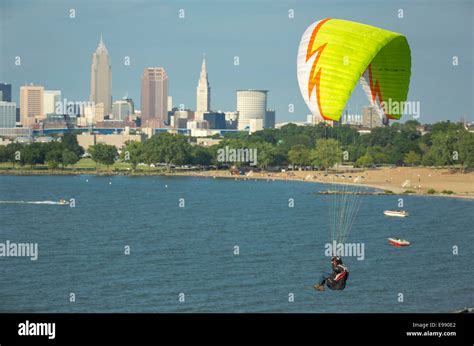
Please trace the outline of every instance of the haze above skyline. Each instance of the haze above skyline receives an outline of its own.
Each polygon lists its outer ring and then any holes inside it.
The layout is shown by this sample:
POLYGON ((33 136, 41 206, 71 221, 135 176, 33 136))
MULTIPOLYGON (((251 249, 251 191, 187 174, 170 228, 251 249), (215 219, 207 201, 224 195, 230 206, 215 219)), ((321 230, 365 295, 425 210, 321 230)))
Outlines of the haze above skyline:
MULTIPOLYGON (((0 5, 0 80, 12 84, 13 100, 18 103, 19 87, 27 83, 43 84, 46 89, 62 90, 62 97, 72 101, 89 100, 92 55, 102 34, 112 61, 112 90, 114 101, 127 95, 140 105, 140 77, 145 67, 160 66, 165 68, 169 77, 169 93, 173 98, 174 105, 184 104, 186 108, 196 109, 196 91, 203 55, 205 53, 214 110, 230 111, 236 108, 236 89, 269 89, 268 107, 276 109, 277 122, 292 121, 304 121, 309 111, 300 94, 296 76, 296 56, 300 38, 306 28, 313 22, 327 17, 347 19, 402 33, 407 37, 412 52, 412 74, 408 100, 421 102, 420 122, 427 123, 449 119, 455 121, 462 116, 473 122, 473 6, 471 1, 360 1, 232 1, 223 3, 218 1, 132 1, 21 1, 3 0, 0 5), (288 104, 295 104, 295 113, 288 113, 288 104), (459 66, 452 66, 453 55, 459 58, 459 66), (289 9, 294 9, 294 19, 287 18, 289 9), (15 56, 21 57, 21 66, 15 66, 15 56), (240 66, 234 66, 234 56, 239 56, 240 66), (179 10, 184 8, 185 18, 179 19, 179 10), (398 9, 403 9, 404 19, 398 18, 398 9), (124 65, 125 57, 130 57, 130 66, 124 65), (76 18, 70 18, 70 9, 74 9, 76 18)), ((347 104, 349 113, 360 113, 360 108, 369 103, 359 86, 347 104)))

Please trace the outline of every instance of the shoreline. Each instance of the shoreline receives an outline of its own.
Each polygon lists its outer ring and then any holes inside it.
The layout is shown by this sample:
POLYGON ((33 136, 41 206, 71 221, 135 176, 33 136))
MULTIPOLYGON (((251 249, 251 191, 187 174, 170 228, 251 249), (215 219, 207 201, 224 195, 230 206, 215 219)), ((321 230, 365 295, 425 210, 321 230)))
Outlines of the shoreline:
POLYGON ((408 195, 434 197, 443 197, 474 200, 474 173, 449 173, 448 169, 418 168, 404 167, 396 169, 383 168, 372 170, 361 170, 355 173, 351 171, 343 173, 327 173, 319 171, 260 172, 249 172, 245 175, 231 175, 229 171, 225 170, 191 171, 148 171, 114 170, 107 171, 103 170, 77 169, 58 170, 24 169, 0 169, 0 176, 70 176, 75 175, 116 176, 170 176, 195 177, 217 179, 251 180, 282 181, 295 181, 324 184, 345 185, 358 186, 372 188, 387 192, 385 195, 408 195), (435 180, 437 185, 441 184, 450 185, 448 177, 461 177, 465 179, 460 182, 458 180, 456 186, 470 184, 473 191, 462 193, 450 191, 452 193, 427 193, 427 187, 421 189, 421 183, 417 186, 403 186, 397 185, 393 178, 404 179, 410 176, 409 174, 404 175, 400 174, 402 170, 418 176, 418 180, 421 181, 419 170, 429 177, 436 174, 444 179, 435 180), (385 181, 371 181, 371 175, 378 175, 385 177, 385 181), (352 176, 362 177, 358 182, 354 182, 352 176))

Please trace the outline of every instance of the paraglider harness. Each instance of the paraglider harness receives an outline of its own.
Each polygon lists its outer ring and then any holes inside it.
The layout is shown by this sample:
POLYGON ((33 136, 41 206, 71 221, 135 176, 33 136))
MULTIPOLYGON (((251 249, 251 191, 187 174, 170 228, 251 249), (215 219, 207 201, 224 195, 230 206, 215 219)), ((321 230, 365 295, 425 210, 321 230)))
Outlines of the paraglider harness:
POLYGON ((346 287, 346 282, 349 276, 348 268, 341 263, 337 263, 336 265, 333 265, 333 273, 326 279, 326 283, 329 288, 333 290, 342 290, 346 287))

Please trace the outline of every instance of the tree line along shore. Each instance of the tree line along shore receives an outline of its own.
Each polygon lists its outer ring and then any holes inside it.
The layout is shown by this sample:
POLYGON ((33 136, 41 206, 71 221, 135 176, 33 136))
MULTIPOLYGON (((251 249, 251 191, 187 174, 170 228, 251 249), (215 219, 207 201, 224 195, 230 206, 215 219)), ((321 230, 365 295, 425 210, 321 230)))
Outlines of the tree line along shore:
MULTIPOLYGON (((423 126, 423 133, 419 122, 411 120, 404 123, 395 123, 390 126, 375 128, 368 134, 361 134, 355 129, 346 125, 332 127, 322 124, 315 126, 299 126, 289 124, 279 129, 267 129, 250 134, 243 132, 227 135, 219 143, 208 147, 196 145, 194 138, 166 133, 157 134, 143 142, 129 142, 120 150, 107 144, 97 144, 89 147, 87 153, 79 146, 75 132, 68 133, 48 143, 35 142, 30 144, 13 143, 0 147, 0 174, 78 174, 82 173, 109 174, 178 174, 215 176, 216 172, 204 173, 219 168, 224 172, 217 171, 219 177, 227 175, 229 166, 240 171, 260 171, 264 177, 272 171, 276 179, 301 179, 281 170, 310 171, 325 172, 329 178, 341 170, 358 170, 380 171, 384 167, 436 167, 469 177, 474 165, 474 134, 470 132, 460 123, 442 122, 423 126), (257 159, 253 162, 242 160, 234 162, 221 162, 218 152, 224 148, 255 150, 257 159)), ((465 193, 448 189, 432 190, 432 194, 444 192, 448 194, 465 193)), ((412 185, 407 184, 407 190, 416 185, 416 176, 412 185)))

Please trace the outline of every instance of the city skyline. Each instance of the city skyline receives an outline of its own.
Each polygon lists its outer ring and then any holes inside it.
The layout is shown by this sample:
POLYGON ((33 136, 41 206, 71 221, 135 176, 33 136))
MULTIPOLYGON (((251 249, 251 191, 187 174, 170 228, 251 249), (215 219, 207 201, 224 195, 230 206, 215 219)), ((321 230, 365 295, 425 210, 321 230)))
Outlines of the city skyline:
MULTIPOLYGON (((140 74, 148 66, 163 66, 172 80, 169 92, 175 103, 193 109, 196 102, 195 81, 199 79, 198 64, 204 52, 209 63, 207 67, 213 82, 213 109, 227 111, 236 110, 235 89, 270 89, 272 97, 269 101, 278 114, 278 122, 291 121, 304 121, 309 111, 299 93, 296 78, 296 47, 306 25, 320 17, 342 17, 400 32, 407 36, 412 51, 413 69, 408 99, 421 102, 421 122, 432 122, 449 119, 455 121, 462 116, 472 122, 472 52, 462 42, 472 41, 471 18, 467 1, 449 5, 435 2, 431 5, 402 3, 403 7, 389 1, 377 6, 366 4, 364 11, 340 1, 329 3, 325 1, 310 3, 305 1, 279 2, 274 7, 265 3, 231 3, 225 8, 217 8, 214 25, 226 21, 230 24, 219 29, 201 22, 205 15, 205 2, 200 6, 186 1, 180 6, 168 3, 158 4, 146 1, 133 3, 111 2, 80 4, 73 2, 58 6, 54 1, 46 2, 44 8, 52 11, 46 12, 35 3, 28 3, 32 10, 19 13, 16 4, 5 0, 0 6, 7 15, 3 24, 5 32, 11 32, 17 21, 27 20, 25 26, 18 28, 18 35, 2 38, 1 74, 3 81, 13 85, 13 101, 19 103, 19 87, 31 82, 53 90, 61 90, 65 98, 72 100, 87 100, 89 81, 85 70, 90 68, 90 56, 102 31, 110 54, 114 78, 112 90, 113 101, 128 95, 137 102, 140 98, 140 74), (125 10, 129 18, 149 18, 148 12, 154 12, 162 21, 155 23, 151 34, 145 29, 150 27, 146 20, 134 23, 135 27, 127 33, 125 28, 114 25, 106 26, 110 18, 104 18, 104 26, 96 23, 98 16, 106 10, 114 13, 125 10), (30 15, 39 10, 41 19, 58 21, 62 30, 49 32, 45 42, 39 27, 33 36, 27 29, 39 20, 30 15), (233 10, 247 16, 246 26, 233 26, 234 16, 228 15, 233 10), (448 41, 447 49, 440 51, 440 38, 448 41), (416 19, 420 13, 427 14, 422 26, 416 19), (397 17, 398 6, 404 8, 404 19, 397 17), (239 45, 232 44, 241 36, 248 38, 239 45), (448 24, 440 28, 435 23, 441 18, 448 24), (295 21, 289 18, 289 9, 294 11, 295 21), (453 66, 452 59, 456 54, 459 65, 453 66), (21 58, 21 65, 14 65, 16 56, 21 58), (70 18, 70 8, 75 9, 75 18, 70 18), (162 43, 155 47, 157 33, 162 43), (54 45, 55 40, 64 41, 65 45, 54 45), (42 51, 32 53, 40 44, 42 51), (294 105, 294 113, 289 112, 290 104, 294 105), (180 9, 184 9, 184 18, 180 18, 180 9), (373 16, 376 10, 381 16, 373 16), (143 36, 136 35, 143 30, 143 36)), ((368 102, 359 87, 346 105, 350 113, 359 113, 368 102)))

